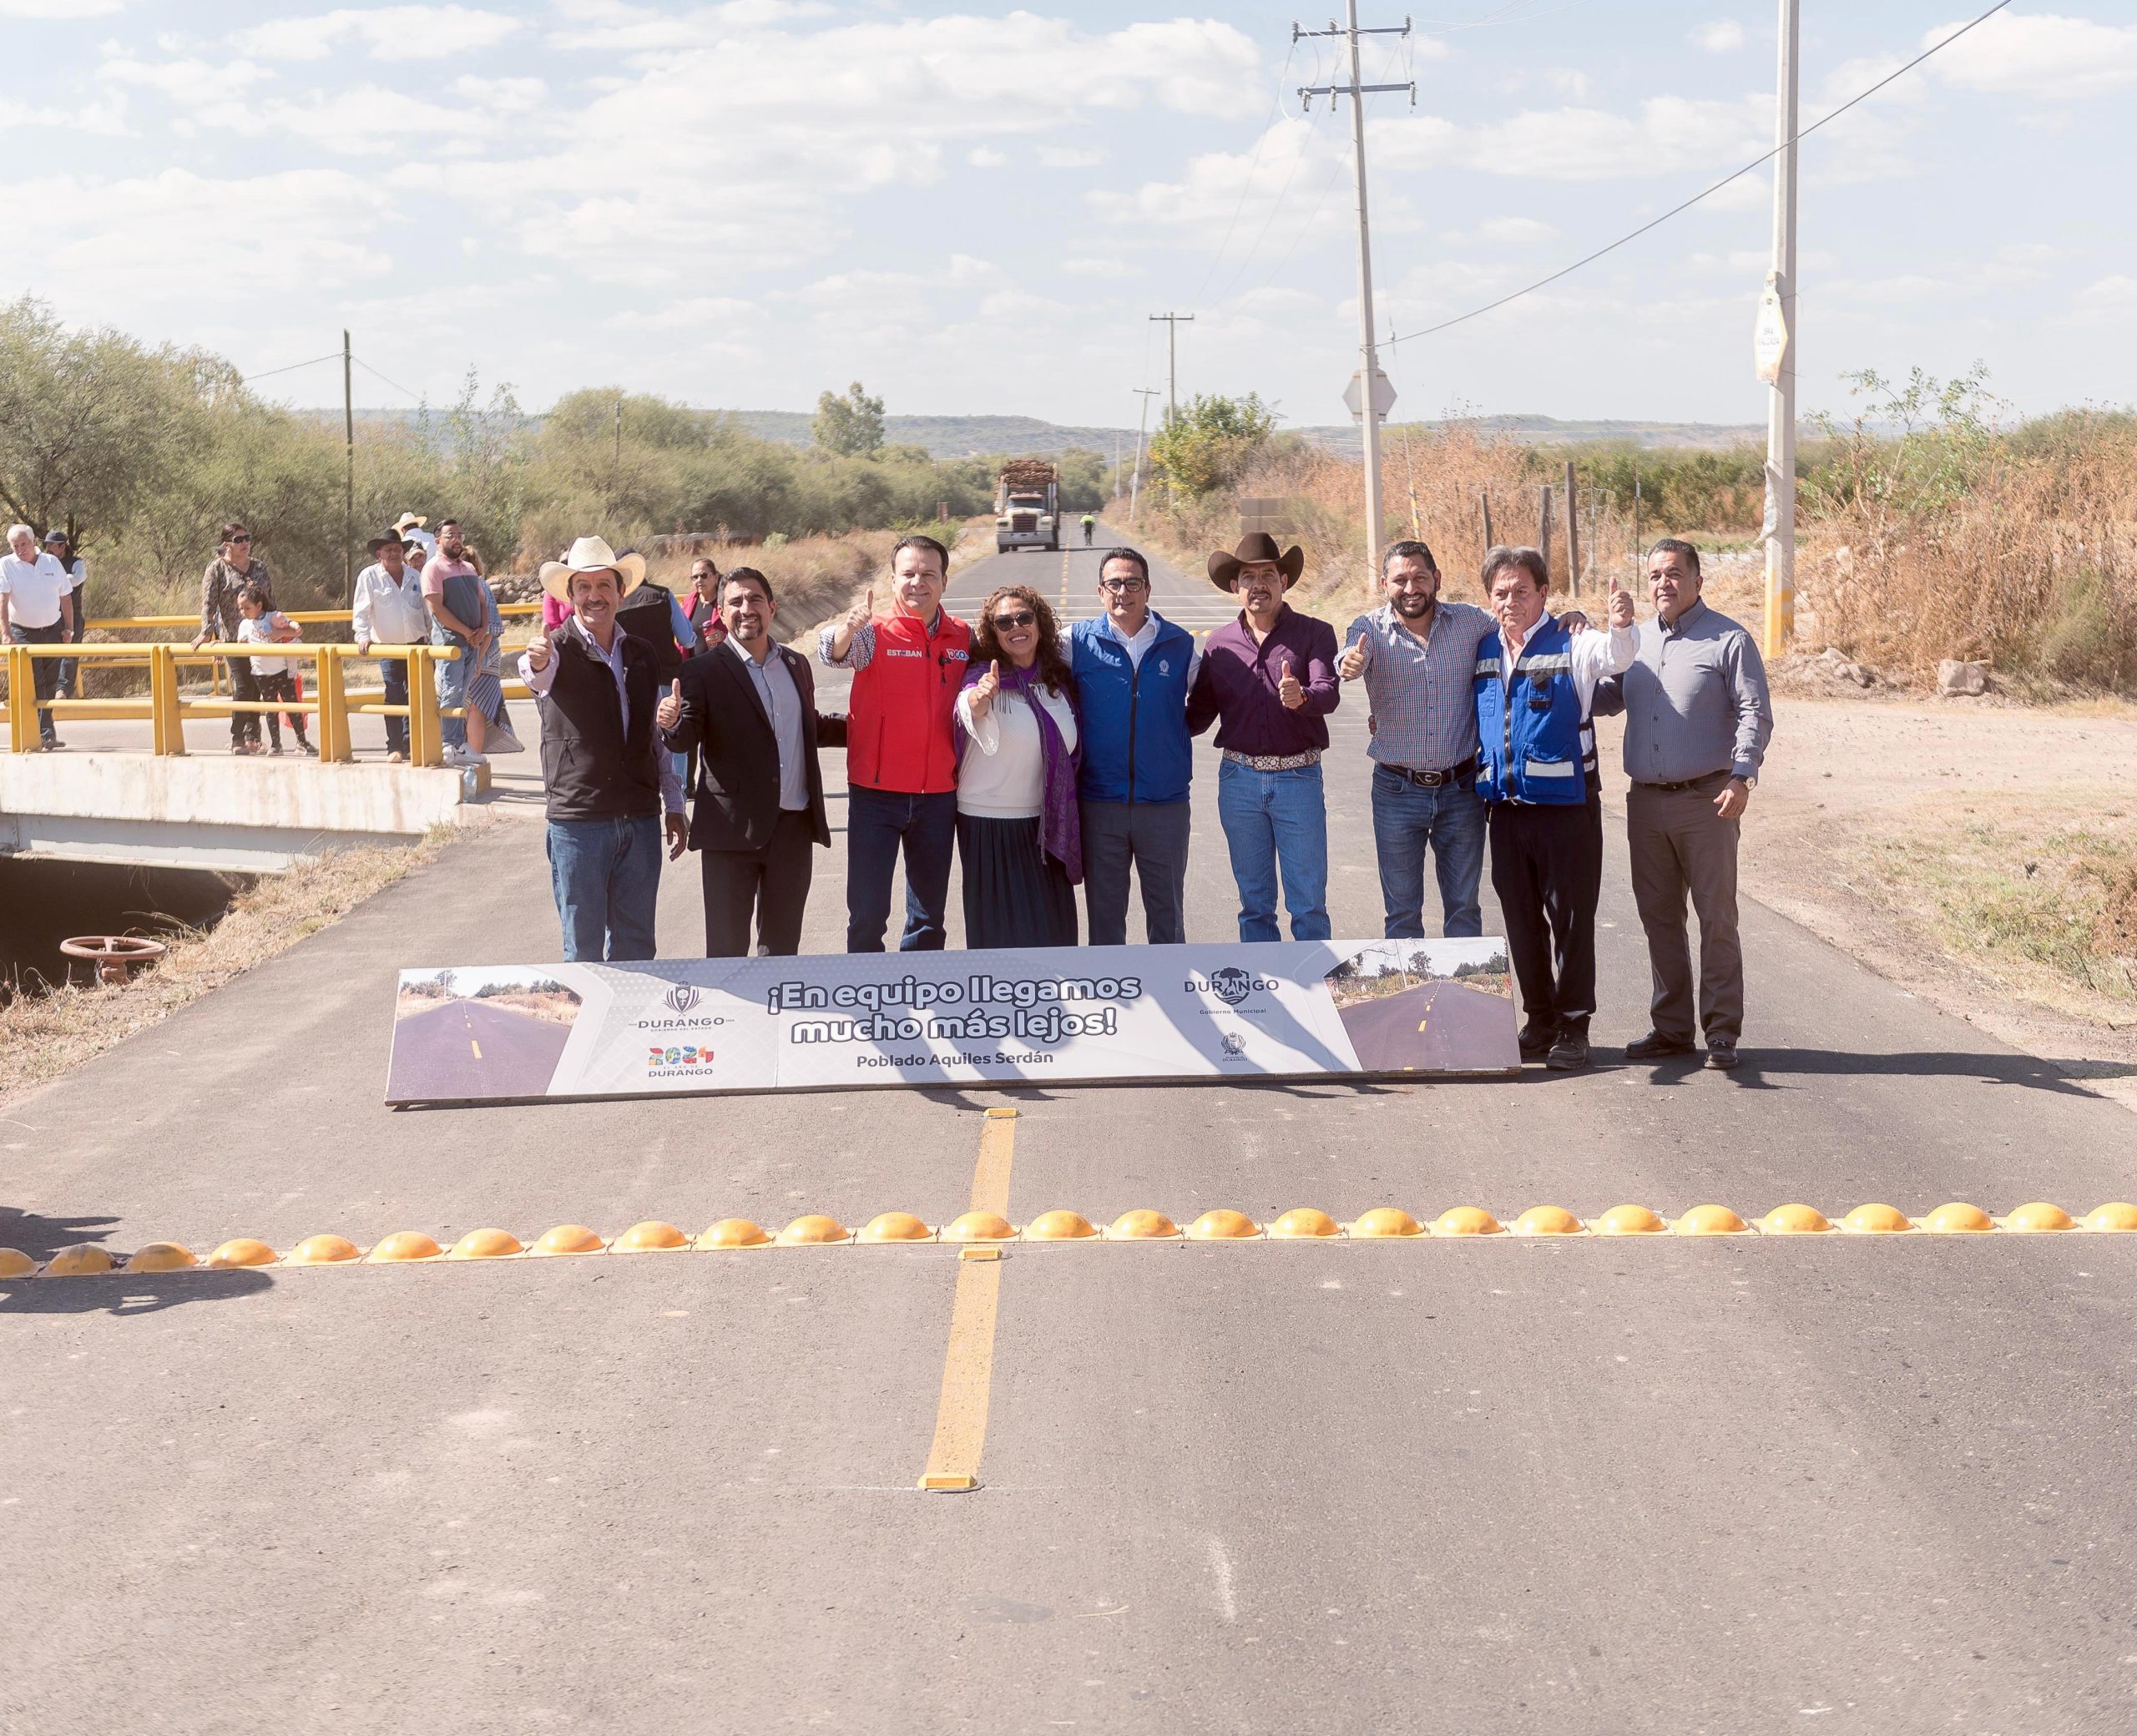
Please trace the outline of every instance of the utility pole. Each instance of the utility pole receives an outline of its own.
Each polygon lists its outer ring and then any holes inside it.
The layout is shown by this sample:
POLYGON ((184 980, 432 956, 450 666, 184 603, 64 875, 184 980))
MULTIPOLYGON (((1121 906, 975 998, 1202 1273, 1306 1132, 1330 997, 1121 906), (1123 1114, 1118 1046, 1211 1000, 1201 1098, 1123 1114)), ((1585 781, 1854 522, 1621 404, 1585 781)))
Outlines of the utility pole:
POLYGON ((622 395, 619 394, 615 401, 614 413, 614 463, 619 471, 620 462, 620 440, 623 401, 622 395))
POLYGON ((1795 594, 1797 200, 1800 15, 1799 0, 1780 0, 1776 108, 1776 143, 1771 260, 1756 341, 1761 375, 1769 381, 1769 423, 1764 532, 1767 558, 1763 651, 1769 660, 1783 655, 1793 634, 1795 594))
POLYGON ((351 333, 345 329, 343 336, 346 474, 345 498, 345 587, 351 600, 354 597, 354 538, 353 486, 354 461, 351 333))
POLYGON ((1406 90, 1415 102, 1414 83, 1365 85, 1362 81, 1360 37, 1366 34, 1409 35, 1411 25, 1360 29, 1356 0, 1346 0, 1346 24, 1341 30, 1331 23, 1326 31, 1305 31, 1294 23, 1294 43, 1305 38, 1344 36, 1348 41, 1350 78, 1346 84, 1300 88, 1303 107, 1316 94, 1351 97, 1357 214, 1362 367, 1353 412, 1360 416, 1363 431, 1366 543, 1368 572, 1378 578, 1383 526, 1381 499, 1380 425, 1394 396, 1379 371, 1374 333, 1363 95, 1368 93, 1406 90))
POLYGON ((1153 322, 1162 320, 1169 325, 1168 346, 1169 350, 1168 368, 1169 376, 1167 425, 1178 420, 1176 361, 1176 336, 1178 323, 1193 323, 1195 315, 1182 315, 1170 312, 1149 316, 1153 322))
POLYGON ((1131 531, 1134 526, 1140 475, 1144 462, 1144 436, 1149 399, 1159 395, 1154 388, 1138 388, 1134 391, 1141 396, 1143 401, 1139 416, 1139 430, 1134 467, 1131 476, 1130 507, 1129 525, 1131 531))

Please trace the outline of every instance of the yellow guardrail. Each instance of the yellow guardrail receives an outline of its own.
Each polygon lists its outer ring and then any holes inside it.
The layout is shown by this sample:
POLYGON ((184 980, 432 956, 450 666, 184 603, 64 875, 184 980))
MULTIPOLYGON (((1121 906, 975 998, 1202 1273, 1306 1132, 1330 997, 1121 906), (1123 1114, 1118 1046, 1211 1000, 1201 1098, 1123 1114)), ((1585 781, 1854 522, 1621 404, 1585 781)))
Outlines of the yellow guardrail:
MULTIPOLYGON (((40 750, 37 712, 48 709, 57 718, 150 722, 153 754, 169 756, 185 754, 183 726, 186 720, 226 718, 235 713, 308 713, 318 719, 316 749, 321 763, 346 763, 354 758, 349 719, 356 715, 401 716, 409 719, 411 764, 437 767, 443 763, 442 719, 464 715, 464 708, 441 708, 437 697, 436 665, 460 659, 458 648, 424 644, 360 648, 353 643, 294 642, 281 644, 213 642, 196 648, 189 643, 12 643, 3 646, 9 694, 0 711, 8 748, 19 754, 40 750), (186 693, 180 669, 204 666, 219 672, 228 659, 239 655, 309 658, 315 674, 306 697, 299 700, 239 701, 220 696, 219 681, 205 694, 186 693), (73 659, 108 668, 147 667, 149 692, 144 699, 54 699, 40 706, 35 699, 34 664, 37 660, 73 659), (382 688, 349 686, 348 663, 407 662, 409 704, 384 704, 382 688)), ((109 630, 194 626, 197 616, 92 620, 88 625, 109 630)), ((293 613, 294 622, 346 621, 346 610, 293 613)), ((507 698, 528 697, 523 684, 511 680, 503 684, 507 698)), ((503 605, 504 613, 538 613, 539 604, 503 605)))

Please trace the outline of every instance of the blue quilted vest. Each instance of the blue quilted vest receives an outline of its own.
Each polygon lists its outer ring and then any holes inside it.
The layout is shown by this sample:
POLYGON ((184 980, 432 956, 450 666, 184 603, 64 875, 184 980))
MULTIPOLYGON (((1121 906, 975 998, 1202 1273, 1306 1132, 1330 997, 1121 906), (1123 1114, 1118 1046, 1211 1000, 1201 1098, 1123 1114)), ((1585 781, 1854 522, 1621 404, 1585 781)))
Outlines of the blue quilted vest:
POLYGON ((1571 634, 1553 618, 1545 618, 1528 638, 1510 683, 1502 678, 1502 643, 1496 633, 1478 645, 1474 691, 1480 745, 1478 792, 1488 804, 1508 801, 1539 805, 1579 805, 1587 800, 1596 771, 1594 738, 1572 674, 1571 634))

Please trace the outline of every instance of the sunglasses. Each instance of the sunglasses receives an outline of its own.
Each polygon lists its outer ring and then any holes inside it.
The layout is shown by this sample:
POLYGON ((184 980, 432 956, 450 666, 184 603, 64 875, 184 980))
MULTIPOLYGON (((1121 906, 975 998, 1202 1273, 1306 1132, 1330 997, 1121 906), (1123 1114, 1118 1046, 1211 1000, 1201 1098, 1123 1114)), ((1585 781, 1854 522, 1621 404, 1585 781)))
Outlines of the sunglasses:
POLYGON ((232 547, 241 544, 249 544, 252 540, 249 534, 240 534, 227 539, 232 547))
POLYGON ((1022 611, 1018 613, 996 615, 992 623, 998 630, 1014 629, 1036 626, 1037 615, 1032 611, 1022 611))

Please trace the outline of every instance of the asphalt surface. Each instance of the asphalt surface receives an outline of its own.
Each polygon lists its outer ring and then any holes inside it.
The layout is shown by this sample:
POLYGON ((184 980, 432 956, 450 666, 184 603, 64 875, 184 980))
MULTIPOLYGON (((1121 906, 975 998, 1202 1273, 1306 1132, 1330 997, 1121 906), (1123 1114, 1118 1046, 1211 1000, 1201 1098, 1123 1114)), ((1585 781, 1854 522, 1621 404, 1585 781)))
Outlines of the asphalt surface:
POLYGON ((390 1073, 390 1093, 397 1100, 426 1099, 435 1101, 490 1096, 535 1096, 545 1092, 569 1036, 570 1027, 528 1013, 474 1000, 457 1000, 397 1021, 390 1073))
POLYGON ((1339 1011, 1362 1068, 1372 1072, 1478 1066, 1482 1057, 1498 1054, 1500 1064, 1511 1067, 1520 1065, 1518 1044, 1503 998, 1455 982, 1429 982, 1383 998, 1359 1002, 1339 1011))
MULTIPOLYGON (((958 1264, 937 1245, 0 1281, 0 1729, 613 1730, 1642 1731, 2127 1731, 2137 1719, 2130 1403, 2137 1373, 2137 1236, 1016 1245, 1001 1265, 981 1487, 967 1496, 915 1493, 936 1428, 958 1264)), ((285 955, 0 1113, 0 1245, 347 1236, 629 1224, 909 1210, 940 1224, 973 1197, 985 1107, 1018 1107, 1008 1213, 1324 1209, 1650 1206, 1981 1203, 2129 1198, 2137 1123, 2057 1063, 2003 1049, 1756 905, 1744 912, 1751 997, 1740 1072, 1625 1065, 1618 1046, 1643 1032, 1647 971, 1611 822, 1593 1072, 1498 1080, 824 1093, 388 1112, 381 1101, 402 965, 521 963, 551 917, 538 830, 496 825, 285 955)), ((1378 932, 1360 711, 1344 706, 1329 767, 1337 935, 1378 932)), ((1229 933, 1234 912, 1204 758, 1190 891, 1190 937, 1229 933)), ((838 850, 821 854, 805 945, 830 950, 843 925, 838 850)), ((694 873, 664 882, 663 951, 688 954, 701 931, 694 873)), ((974 603, 1008 569, 1062 580, 1058 555, 976 563, 956 589, 974 603)), ((1192 582, 1160 571, 1159 608, 1200 601, 1192 582)), ((1771 776, 1816 776, 1790 764, 1785 707, 1771 776)), ((1096 563, 1067 556, 1072 603, 1096 563)))

